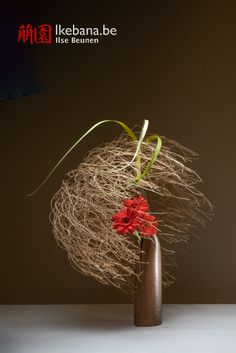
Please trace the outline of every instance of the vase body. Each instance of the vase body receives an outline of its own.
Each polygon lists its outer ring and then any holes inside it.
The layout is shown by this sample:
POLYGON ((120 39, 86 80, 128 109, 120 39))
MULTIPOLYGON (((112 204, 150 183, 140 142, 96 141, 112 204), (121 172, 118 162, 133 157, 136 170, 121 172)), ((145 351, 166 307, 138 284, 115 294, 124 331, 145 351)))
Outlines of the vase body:
POLYGON ((141 273, 141 280, 136 280, 136 284, 137 290, 134 305, 134 324, 137 326, 153 326, 160 325, 162 321, 162 277, 161 254, 161 249, 159 240, 157 236, 152 239, 142 239, 140 261, 141 263, 137 264, 137 273, 141 273))

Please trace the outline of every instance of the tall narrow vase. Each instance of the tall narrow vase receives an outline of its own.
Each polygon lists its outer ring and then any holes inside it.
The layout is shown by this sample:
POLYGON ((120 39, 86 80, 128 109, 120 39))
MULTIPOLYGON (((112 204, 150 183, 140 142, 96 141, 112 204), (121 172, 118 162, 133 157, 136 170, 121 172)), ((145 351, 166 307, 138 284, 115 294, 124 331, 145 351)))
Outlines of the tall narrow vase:
POLYGON ((141 247, 142 251, 140 260, 141 263, 137 265, 137 269, 138 273, 142 273, 141 276, 141 281, 137 281, 137 291, 134 306, 134 324, 137 326, 153 326, 160 325, 162 321, 162 277, 161 254, 161 249, 159 240, 156 235, 153 240, 149 239, 142 239, 141 247))

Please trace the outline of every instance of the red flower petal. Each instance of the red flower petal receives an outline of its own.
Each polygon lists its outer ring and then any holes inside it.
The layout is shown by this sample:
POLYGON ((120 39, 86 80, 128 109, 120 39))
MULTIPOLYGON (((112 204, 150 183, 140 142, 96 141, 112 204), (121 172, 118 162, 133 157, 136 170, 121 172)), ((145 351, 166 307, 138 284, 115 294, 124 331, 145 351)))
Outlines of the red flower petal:
POLYGON ((149 208, 149 205, 147 201, 144 197, 140 196, 137 197, 133 199, 128 199, 124 201, 124 206, 131 208, 137 211, 138 212, 147 212, 149 208))
POLYGON ((141 220, 141 224, 140 228, 141 236, 144 237, 154 237, 158 232, 158 228, 157 230, 158 224, 158 223, 156 219, 153 215, 147 213, 143 213, 138 215, 141 220))

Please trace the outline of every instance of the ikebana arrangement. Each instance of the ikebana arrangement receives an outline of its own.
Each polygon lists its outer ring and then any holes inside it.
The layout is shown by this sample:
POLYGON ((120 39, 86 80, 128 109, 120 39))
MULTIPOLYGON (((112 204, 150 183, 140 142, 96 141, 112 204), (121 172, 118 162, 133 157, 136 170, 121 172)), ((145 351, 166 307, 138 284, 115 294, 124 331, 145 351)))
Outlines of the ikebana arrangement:
POLYGON ((116 123, 125 130, 119 137, 89 151, 77 168, 68 172, 61 186, 52 199, 50 219, 53 227, 53 233, 58 244, 66 250, 71 265, 83 274, 94 278, 103 284, 115 286, 127 294, 134 301, 135 324, 139 326, 157 325, 161 323, 162 286, 169 286, 174 282, 173 269, 175 265, 175 245, 182 242, 186 243, 190 237, 193 229, 197 224, 204 225, 210 216, 211 204, 201 191, 197 188, 202 179, 189 167, 189 163, 197 156, 194 152, 167 138, 148 133, 149 120, 145 120, 142 128, 131 129, 121 121, 113 120, 104 120, 94 125, 69 149, 34 193, 44 184, 58 166, 79 143, 98 126, 107 123, 116 123))

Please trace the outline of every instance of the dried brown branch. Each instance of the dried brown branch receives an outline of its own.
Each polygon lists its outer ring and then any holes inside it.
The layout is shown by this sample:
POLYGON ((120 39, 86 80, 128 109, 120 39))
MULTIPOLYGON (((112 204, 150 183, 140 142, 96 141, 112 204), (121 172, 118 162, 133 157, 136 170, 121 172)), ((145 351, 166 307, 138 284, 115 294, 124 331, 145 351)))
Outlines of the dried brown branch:
MULTIPOLYGON (((51 203, 52 211, 50 218, 53 226, 53 233, 59 245, 66 249, 71 265, 82 273, 93 277, 102 283, 115 286, 132 295, 134 288, 134 277, 140 275, 135 272, 135 266, 140 257, 140 248, 135 237, 118 235, 112 228, 112 214, 122 207, 123 200, 137 195, 139 188, 146 189, 152 212, 157 212, 156 216, 159 223, 159 236, 162 248, 163 266, 163 284, 167 286, 174 282, 172 270, 175 265, 174 256, 176 243, 187 242, 194 227, 199 224, 203 226, 210 215, 211 205, 205 196, 196 188, 202 179, 187 165, 195 158, 196 154, 175 142, 163 137, 163 146, 160 154, 147 176, 135 186, 134 181, 137 172, 135 162, 130 165, 137 144, 129 140, 123 133, 119 138, 111 142, 91 150, 80 164, 78 168, 69 172, 60 189, 53 198, 51 203)), ((141 158, 142 170, 147 165, 156 145, 151 143, 142 145, 141 158)))

